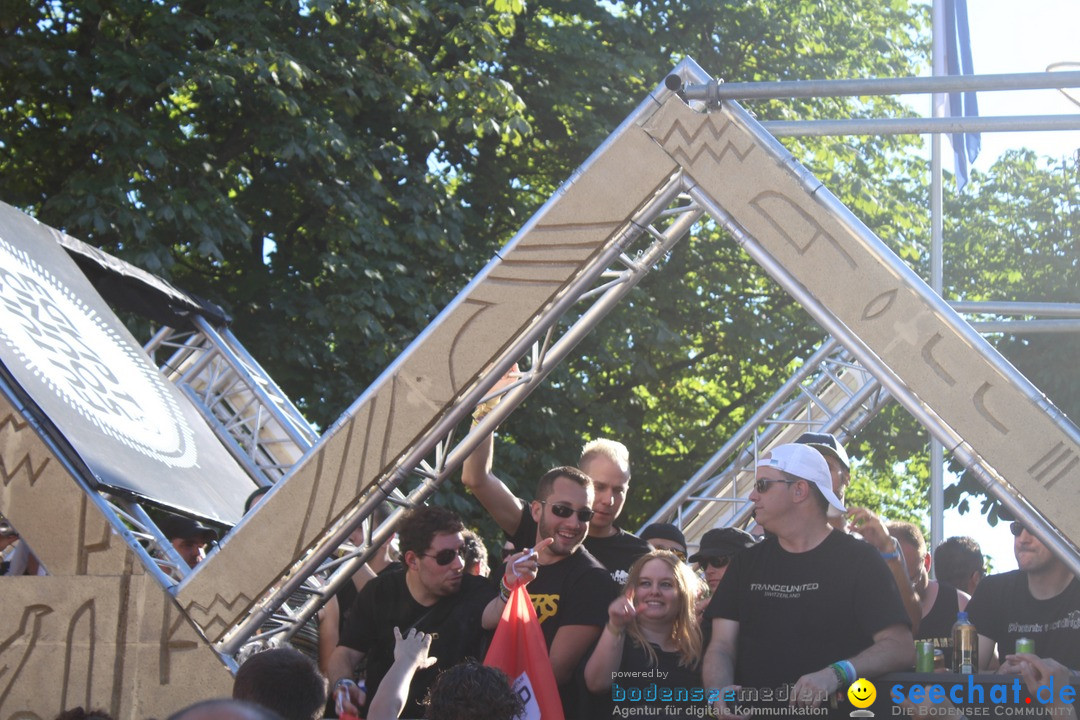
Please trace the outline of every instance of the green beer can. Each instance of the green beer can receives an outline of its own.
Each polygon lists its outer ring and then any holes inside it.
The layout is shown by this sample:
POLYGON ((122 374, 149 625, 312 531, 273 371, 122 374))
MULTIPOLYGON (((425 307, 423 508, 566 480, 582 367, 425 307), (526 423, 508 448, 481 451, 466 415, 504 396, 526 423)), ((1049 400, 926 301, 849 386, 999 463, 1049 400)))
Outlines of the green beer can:
POLYGON ((933 641, 927 640, 915 640, 916 650, 916 672, 921 673, 930 673, 934 672, 934 664, 935 658, 933 641))
POLYGON ((1025 653, 1034 654, 1035 650, 1035 644, 1033 639, 1025 637, 1021 637, 1016 640, 1016 653, 1025 653))

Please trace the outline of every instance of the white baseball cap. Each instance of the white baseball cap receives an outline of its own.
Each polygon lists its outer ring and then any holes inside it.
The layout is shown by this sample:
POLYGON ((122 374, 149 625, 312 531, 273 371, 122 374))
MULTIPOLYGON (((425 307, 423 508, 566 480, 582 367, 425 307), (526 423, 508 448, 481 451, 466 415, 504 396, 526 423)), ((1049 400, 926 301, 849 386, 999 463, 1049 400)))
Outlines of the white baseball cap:
POLYGON ((784 444, 771 449, 760 457, 756 467, 771 467, 807 481, 817 486, 829 503, 828 515, 832 516, 843 515, 847 510, 833 491, 830 469, 822 454, 807 444, 784 444))

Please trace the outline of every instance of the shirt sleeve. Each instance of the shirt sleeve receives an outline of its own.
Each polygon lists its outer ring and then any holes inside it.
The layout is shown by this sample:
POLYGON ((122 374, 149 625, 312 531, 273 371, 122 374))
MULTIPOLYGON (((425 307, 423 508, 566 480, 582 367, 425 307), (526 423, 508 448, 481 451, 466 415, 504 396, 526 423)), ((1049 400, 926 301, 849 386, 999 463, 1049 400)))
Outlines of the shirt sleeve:
POLYGON ((856 607, 857 620, 867 634, 872 635, 890 626, 900 624, 910 628, 911 623, 899 594, 894 577, 888 566, 875 549, 867 543, 860 543, 859 547, 863 555, 859 563, 860 569, 856 576, 859 580, 858 592, 859 602, 856 607))

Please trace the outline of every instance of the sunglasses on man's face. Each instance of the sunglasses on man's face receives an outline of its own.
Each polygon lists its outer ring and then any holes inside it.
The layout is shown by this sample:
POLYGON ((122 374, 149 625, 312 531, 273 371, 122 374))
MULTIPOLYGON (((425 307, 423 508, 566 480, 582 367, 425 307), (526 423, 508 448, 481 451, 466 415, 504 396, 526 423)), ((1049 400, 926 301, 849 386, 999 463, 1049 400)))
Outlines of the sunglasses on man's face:
POLYGON ((439 566, 446 566, 453 562, 455 558, 460 558, 464 560, 464 546, 454 549, 447 548, 439 551, 433 555, 425 554, 424 557, 429 557, 434 559, 439 566))
MULTIPOLYGON (((569 518, 576 513, 578 520, 584 523, 589 523, 595 513, 592 509, 585 508, 576 510, 568 505, 556 504, 550 504, 551 511, 556 517, 563 518, 569 518)), ((547 505, 546 501, 539 501, 541 505, 547 505)))
POLYGON ((770 485, 776 483, 783 483, 789 485, 797 482, 797 480, 777 479, 762 479, 764 478, 755 480, 754 488, 759 495, 765 494, 769 488, 770 485))
POLYGON ((1027 529, 1024 525, 1017 521, 1013 521, 1010 525, 1010 530, 1013 536, 1018 537, 1027 529))
POLYGON ((721 557, 712 557, 700 558, 698 561, 702 568, 709 567, 716 569, 721 569, 727 566, 731 560, 730 556, 723 556, 721 557))

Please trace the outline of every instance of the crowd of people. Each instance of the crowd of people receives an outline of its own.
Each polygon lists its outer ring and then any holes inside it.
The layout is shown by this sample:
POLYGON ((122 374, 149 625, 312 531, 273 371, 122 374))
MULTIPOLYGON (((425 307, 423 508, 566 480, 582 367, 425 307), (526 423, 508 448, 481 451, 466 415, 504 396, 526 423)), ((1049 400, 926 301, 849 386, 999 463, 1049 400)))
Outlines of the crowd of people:
MULTIPOLYGON (((932 552, 916 524, 885 521, 868 510, 843 504, 852 466, 843 446, 831 434, 805 433, 797 442, 773 447, 756 461, 751 531, 726 526, 705 532, 693 553, 679 526, 659 522, 634 535, 617 524, 631 485, 629 453, 621 443, 603 438, 586 444, 576 465, 553 468, 539 479, 532 501, 518 497, 493 473, 493 439, 489 435, 463 464, 462 481, 505 533, 509 543, 500 562, 489 563, 484 544, 452 510, 431 506, 413 508, 401 518, 396 533, 324 608, 318 619, 319 643, 303 652, 284 646, 254 653, 240 666, 232 699, 198 704, 172 717, 277 717, 300 720, 323 717, 497 719, 518 718, 524 702, 502 671, 479 664, 514 587, 524 582, 540 625, 565 718, 779 714, 820 708, 823 714, 849 715, 846 690, 859 679, 912 670, 915 664, 915 640, 929 640, 950 666, 953 622, 965 610, 978 630, 978 670, 1016 674, 1033 694, 1042 682, 1072 683, 1080 661, 1080 585, 1066 566, 1019 521, 1011 524, 1018 570, 984 578, 984 555, 971 538, 950 538, 932 552), (1021 637, 1034 642, 1036 654, 1016 645, 1021 637)), ((194 567, 210 534, 195 522, 170 524, 177 553, 194 567)))

